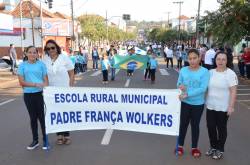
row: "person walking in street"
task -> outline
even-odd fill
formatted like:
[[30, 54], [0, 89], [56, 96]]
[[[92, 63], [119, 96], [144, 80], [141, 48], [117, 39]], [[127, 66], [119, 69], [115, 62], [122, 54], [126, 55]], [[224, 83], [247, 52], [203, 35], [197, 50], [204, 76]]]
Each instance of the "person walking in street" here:
[[245, 47], [245, 52], [243, 53], [242, 58], [244, 61], [246, 69], [246, 76], [249, 81], [250, 79], [250, 47], [246, 48]]
[[176, 52], [177, 65], [177, 69], [180, 70], [182, 67], [182, 59], [183, 61], [182, 56], [182, 52], [180, 47]]
[[147, 52], [148, 60], [147, 64], [147, 68], [145, 70], [144, 76], [144, 80], [150, 80], [150, 59], [152, 55], [152, 53], [153, 53], [151, 49], [150, 48]]
[[168, 70], [169, 62], [169, 60], [171, 64], [171, 68], [173, 68], [173, 48], [169, 47], [165, 53], [166, 53], [166, 57], [167, 67]]
[[103, 84], [107, 84], [108, 82], [108, 70], [110, 67], [110, 61], [109, 61], [107, 52], [104, 52], [102, 56], [101, 62], [101, 66], [103, 77]]
[[208, 133], [210, 144], [210, 149], [206, 153], [207, 156], [211, 156], [214, 159], [222, 159], [224, 151], [224, 147], [227, 137], [227, 122], [229, 117], [234, 111], [234, 107], [236, 100], [237, 89], [238, 81], [237, 77], [234, 71], [230, 69], [230, 63], [228, 63], [229, 58], [226, 53], [222, 52], [218, 52], [215, 57], [215, 69], [210, 70], [210, 79], [208, 87], [208, 92], [206, 100], [207, 111], [206, 115], [207, 123]]
[[28, 146], [27, 147], [28, 150], [32, 150], [39, 146], [38, 129], [38, 125], [37, 120], [39, 120], [42, 132], [43, 138], [43, 149], [47, 149], [46, 141], [45, 124], [44, 108], [43, 91], [43, 87], [47, 86], [48, 84], [48, 79], [47, 70], [45, 64], [39, 60], [38, 59], [38, 50], [33, 46], [28, 46], [25, 52], [28, 60], [21, 63], [19, 67], [17, 72], [18, 76], [19, 84], [23, 87], [23, 91], [24, 101], [29, 114], [32, 134], [33, 139], [32, 143]]
[[111, 81], [114, 81], [115, 80], [115, 76], [116, 68], [114, 67], [115, 63], [115, 58], [114, 58], [117, 54], [117, 50], [116, 49], [112, 49], [110, 52], [109, 57], [110, 66], [111, 72]]
[[15, 49], [14, 44], [10, 44], [9, 53], [10, 58], [11, 62], [11, 70], [13, 75], [17, 74], [16, 73], [16, 64], [17, 66], [16, 62], [17, 58], [17, 54]]
[[98, 47], [94, 47], [94, 49], [92, 51], [92, 56], [93, 66], [93, 70], [98, 70], [98, 66], [99, 54], [97, 48]]
[[196, 158], [201, 156], [201, 152], [198, 148], [199, 132], [199, 126], [201, 117], [203, 112], [205, 100], [205, 95], [207, 88], [209, 80], [209, 73], [207, 69], [200, 66], [200, 59], [199, 52], [195, 49], [189, 49], [188, 56], [189, 66], [183, 67], [180, 71], [177, 83], [177, 87], [181, 90], [181, 94], [179, 98], [181, 101], [181, 107], [180, 124], [179, 131], [178, 146], [174, 153], [178, 154], [179, 156], [183, 155], [184, 151], [183, 147], [186, 134], [189, 123], [191, 122], [192, 146], [192, 151], [191, 149], [192, 156]]
[[205, 54], [204, 64], [205, 68], [209, 69], [207, 70], [213, 69], [213, 64], [214, 58], [216, 53], [214, 49], [214, 45], [211, 45], [211, 47]]
[[240, 73], [240, 77], [245, 78], [245, 63], [243, 57], [244, 51], [245, 53], [246, 44], [242, 44], [242, 50], [241, 50], [239, 55], [238, 56], [238, 68]]
[[155, 76], [156, 70], [158, 66], [158, 63], [156, 59], [156, 55], [154, 53], [150, 58], [149, 62], [150, 74], [151, 80], [151, 84], [154, 84], [155, 82]]
[[[48, 74], [49, 86], [66, 87], [72, 87], [74, 84], [74, 67], [70, 59], [67, 55], [61, 54], [61, 49], [59, 45], [53, 40], [48, 40], [45, 45], [44, 51], [46, 53], [43, 60], [47, 68], [48, 72]], [[65, 144], [70, 144], [71, 142], [70, 136], [70, 132], [66, 131], [67, 132], [58, 132], [57, 135], [57, 143], [58, 145]]]

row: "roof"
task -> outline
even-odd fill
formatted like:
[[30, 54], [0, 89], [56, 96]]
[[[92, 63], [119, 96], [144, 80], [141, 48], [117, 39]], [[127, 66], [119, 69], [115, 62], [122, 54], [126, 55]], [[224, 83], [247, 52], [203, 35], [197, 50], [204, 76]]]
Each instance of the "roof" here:
[[[34, 1], [28, 0], [23, 0], [22, 3], [22, 17], [27, 18], [31, 18], [31, 14], [30, 13], [31, 9], [29, 8], [32, 8], [33, 12], [33, 17], [40, 17], [40, 6], [33, 2]], [[69, 19], [70, 17], [58, 12], [54, 13], [51, 12], [43, 8], [42, 12], [42, 16], [44, 17], [51, 18], [56, 18]], [[20, 17], [20, 2], [15, 8], [15, 9], [9, 13], [15, 17]]]
[[180, 17], [181, 20], [185, 20], [190, 19], [190, 18], [184, 15], [180, 15], [182, 16], [178, 17], [178, 20]]
[[59, 12], [56, 12], [53, 14], [59, 18], [67, 19], [71, 19], [71, 17], [67, 15], [63, 14]]

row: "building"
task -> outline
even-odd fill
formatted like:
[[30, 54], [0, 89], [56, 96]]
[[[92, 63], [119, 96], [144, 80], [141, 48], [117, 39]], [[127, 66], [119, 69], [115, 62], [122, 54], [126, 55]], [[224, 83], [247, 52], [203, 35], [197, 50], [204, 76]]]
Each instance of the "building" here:
[[[40, 17], [40, 6], [32, 1], [28, 0], [23, 0], [22, 5], [18, 4], [14, 9], [8, 12], [9, 15], [13, 16], [13, 31], [6, 33], [0, 32], [0, 57], [8, 54], [9, 46], [12, 42], [15, 46], [18, 54], [18, 58], [22, 58], [23, 48], [30, 46], [28, 45], [33, 45], [37, 47], [41, 53], [42, 52], [44, 45], [47, 40], [52, 39], [56, 40], [60, 46], [65, 47], [67, 52], [72, 45], [75, 45], [72, 39], [72, 22], [70, 17], [58, 12], [52, 13], [45, 9], [42, 9], [42, 17]], [[75, 34], [77, 34], [77, 27], [75, 26], [74, 31], [75, 29]], [[74, 41], [77, 42], [77, 35], [76, 36]], [[77, 23], [74, 24], [77, 25]]]
[[[181, 15], [180, 18], [180, 29], [186, 31], [190, 33], [194, 33], [196, 29], [196, 19], [193, 17], [190, 18], [184, 15]], [[174, 18], [170, 20], [172, 27], [172, 29], [174, 29], [178, 30], [179, 28], [179, 16], [178, 18]]]

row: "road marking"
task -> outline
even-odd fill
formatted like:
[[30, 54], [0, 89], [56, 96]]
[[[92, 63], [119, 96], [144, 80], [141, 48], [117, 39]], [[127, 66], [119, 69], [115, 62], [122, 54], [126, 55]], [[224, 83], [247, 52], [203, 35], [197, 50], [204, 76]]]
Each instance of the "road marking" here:
[[236, 94], [239, 96], [246, 96], [250, 95], [250, 93], [246, 93], [242, 94]]
[[[116, 76], [120, 70], [121, 69], [116, 69], [115, 74]], [[110, 77], [111, 75], [111, 69], [109, 75]]]
[[92, 76], [99, 76], [97, 75], [101, 74], [101, 70], [99, 70], [90, 75], [90, 76], [94, 77]]
[[113, 131], [113, 129], [107, 129], [105, 132], [105, 133], [102, 140], [101, 145], [108, 145], [110, 141]]
[[1, 106], [10, 102], [14, 101], [16, 99], [10, 99], [5, 101], [1, 103], [0, 102], [0, 106]]
[[250, 86], [248, 85], [237, 85], [240, 86]]
[[240, 91], [245, 91], [250, 90], [250, 89], [236, 89]]
[[131, 79], [127, 79], [127, 80], [124, 87], [128, 87], [130, 83]]
[[162, 76], [163, 75], [167, 75], [168, 77], [169, 74], [167, 70], [165, 69], [159, 69], [159, 70]]
[[236, 100], [239, 102], [250, 102], [250, 100]]

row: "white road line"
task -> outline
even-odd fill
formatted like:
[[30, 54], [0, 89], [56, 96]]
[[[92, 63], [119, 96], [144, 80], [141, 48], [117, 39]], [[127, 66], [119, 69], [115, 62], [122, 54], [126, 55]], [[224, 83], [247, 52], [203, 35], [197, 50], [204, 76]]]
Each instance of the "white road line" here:
[[163, 75], [167, 75], [168, 77], [169, 74], [167, 70], [165, 69], [159, 69], [159, 70], [162, 76]]
[[107, 129], [105, 132], [105, 133], [102, 140], [101, 145], [108, 145], [110, 141], [113, 131], [113, 129]]
[[236, 100], [239, 102], [250, 102], [250, 100]]
[[10, 102], [14, 101], [16, 99], [10, 99], [5, 101], [1, 103], [0, 102], [0, 106], [1, 106]]
[[[120, 70], [121, 69], [116, 69], [115, 74], [116, 76]], [[111, 75], [111, 69], [109, 75], [110, 77]]]
[[236, 94], [239, 96], [246, 96], [250, 95], [250, 93], [246, 93], [242, 94]]
[[97, 75], [101, 74], [101, 70], [99, 70], [90, 75], [90, 76], [94, 77], [92, 76], [99, 76]]
[[124, 87], [128, 87], [130, 83], [131, 79], [127, 79], [126, 83], [125, 83]]
[[240, 86], [250, 86], [248, 85], [237, 85]]
[[250, 90], [250, 89], [236, 89], [240, 91], [245, 91]]

